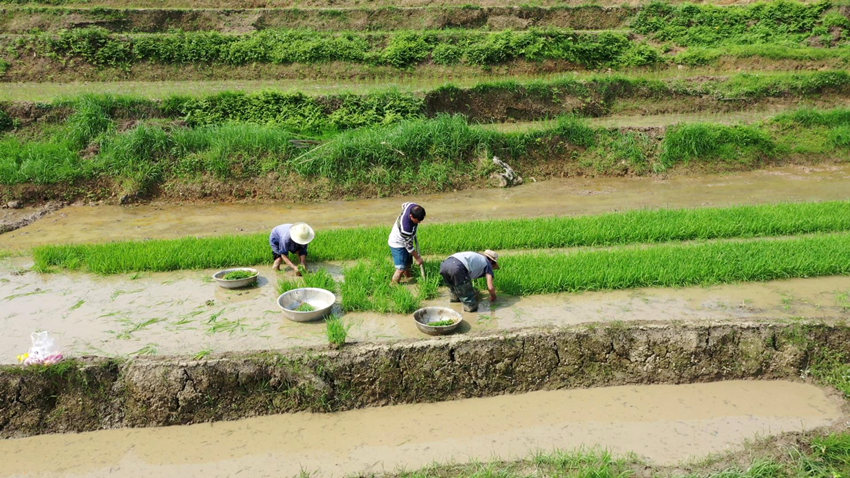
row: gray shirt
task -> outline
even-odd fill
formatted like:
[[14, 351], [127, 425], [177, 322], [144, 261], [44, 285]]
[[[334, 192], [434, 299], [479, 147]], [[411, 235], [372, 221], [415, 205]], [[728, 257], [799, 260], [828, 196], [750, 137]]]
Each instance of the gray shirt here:
[[486, 274], [494, 275], [491, 265], [487, 257], [476, 252], [467, 251], [453, 254], [451, 257], [458, 259], [465, 267], [469, 272], [470, 278], [474, 280], [484, 276]]

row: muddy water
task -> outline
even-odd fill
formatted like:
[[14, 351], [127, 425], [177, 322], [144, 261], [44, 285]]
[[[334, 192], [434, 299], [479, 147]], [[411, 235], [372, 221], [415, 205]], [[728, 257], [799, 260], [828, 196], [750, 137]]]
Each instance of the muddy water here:
[[0, 235], [0, 249], [19, 250], [50, 243], [73, 243], [118, 240], [249, 233], [270, 230], [279, 223], [305, 220], [318, 229], [381, 224], [391, 224], [402, 201], [415, 199], [427, 207], [429, 223], [503, 218], [590, 214], [644, 208], [669, 208], [769, 203], [787, 201], [847, 200], [850, 196], [850, 165], [823, 167], [788, 167], [725, 175], [623, 178], [577, 178], [539, 182], [525, 177], [527, 184], [511, 189], [492, 189], [410, 197], [331, 202], [305, 205], [276, 203], [175, 205], [157, 204], [130, 207], [114, 206], [76, 206], [65, 208], [21, 229]]
[[[27, 258], [8, 258], [0, 262], [0, 329], [0, 363], [11, 363], [30, 346], [30, 334], [35, 330], [49, 330], [67, 354], [81, 355], [200, 354], [327, 344], [323, 322], [299, 323], [286, 320], [277, 305], [276, 279], [287, 276], [264, 266], [259, 267], [261, 277], [256, 288], [226, 291], [211, 281], [212, 270], [117, 275], [104, 277], [76, 273], [43, 275], [25, 271], [29, 264]], [[532, 326], [579, 324], [587, 322], [650, 320], [740, 320], [766, 318], [820, 317], [850, 319], [850, 277], [826, 277], [693, 288], [658, 288], [521, 297], [500, 296], [494, 304], [483, 302], [478, 313], [464, 313], [458, 304], [448, 304], [447, 291], [429, 304], [449, 306], [462, 313], [466, 321], [462, 333]], [[406, 338], [426, 338], [415, 326], [412, 315], [350, 313], [342, 319], [350, 325], [349, 342], [378, 342]], [[340, 267], [335, 264], [316, 264], [339, 278]]]
[[526, 458], [538, 450], [604, 447], [619, 455], [633, 451], [654, 464], [671, 465], [695, 457], [734, 449], [753, 437], [830, 425], [842, 420], [841, 400], [812, 385], [787, 382], [730, 381], [705, 384], [612, 387], [580, 390], [549, 391], [429, 404], [403, 405], [326, 414], [301, 413], [177, 427], [111, 430], [68, 435], [51, 435], [0, 441], [0, 476], [65, 476], [69, 477], [132, 476], [169, 476], [202, 477], [246, 475], [257, 477], [296, 476], [303, 470], [325, 477], [421, 468], [434, 462], [461, 462]]

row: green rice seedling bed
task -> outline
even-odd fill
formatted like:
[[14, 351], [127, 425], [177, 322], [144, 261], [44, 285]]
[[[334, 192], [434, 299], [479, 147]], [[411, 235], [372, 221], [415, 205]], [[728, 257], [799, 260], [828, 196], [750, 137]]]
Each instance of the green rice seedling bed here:
[[793, 278], [850, 274], [850, 234], [844, 233], [801, 238], [722, 242], [690, 245], [660, 245], [644, 248], [618, 248], [610, 250], [576, 252], [567, 254], [550, 254], [544, 253], [522, 254], [500, 258], [501, 267], [498, 273], [497, 286], [500, 291], [510, 295], [521, 295], [613, 289], [626, 289], [644, 287], [667, 287], [729, 283], [744, 281], [762, 281]]
[[[601, 246], [693, 240], [778, 236], [831, 232], [850, 231], [850, 200], [818, 203], [796, 203], [737, 207], [636, 211], [587, 216], [483, 221], [448, 224], [424, 224], [419, 232], [424, 254], [448, 254], [464, 250], [504, 249], [536, 249], [584, 246]], [[45, 246], [33, 250], [36, 267], [42, 271], [54, 268], [81, 269], [103, 274], [150, 270], [155, 271], [225, 267], [243, 264], [259, 264], [267, 261], [268, 249], [267, 233], [250, 235], [166, 240], [119, 242], [104, 244]], [[375, 245], [386, 244], [388, 226], [319, 231], [310, 248], [310, 260], [350, 260], [386, 255], [384, 249]]]

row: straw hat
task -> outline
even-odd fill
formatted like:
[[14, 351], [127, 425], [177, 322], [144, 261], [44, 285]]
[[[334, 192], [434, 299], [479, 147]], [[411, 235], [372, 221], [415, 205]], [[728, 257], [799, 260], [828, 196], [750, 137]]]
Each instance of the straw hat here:
[[290, 233], [290, 237], [294, 242], [298, 244], [305, 245], [311, 242], [315, 237], [315, 233], [311, 227], [307, 224], [302, 222], [303, 223], [297, 223], [292, 225], [289, 232]]
[[489, 250], [485, 250], [482, 254], [489, 259], [494, 263], [494, 268], [499, 268], [498, 259], [498, 254], [492, 250], [487, 249]]

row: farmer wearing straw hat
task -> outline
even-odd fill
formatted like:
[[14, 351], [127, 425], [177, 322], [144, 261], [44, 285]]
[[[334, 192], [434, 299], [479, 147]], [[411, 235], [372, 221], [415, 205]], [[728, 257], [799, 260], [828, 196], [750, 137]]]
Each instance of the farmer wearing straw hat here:
[[269, 240], [272, 250], [274, 260], [273, 267], [274, 270], [280, 270], [281, 263], [285, 263], [295, 271], [296, 275], [300, 276], [301, 274], [297, 267], [288, 257], [290, 253], [294, 253], [298, 255], [300, 259], [300, 264], [306, 268], [307, 245], [315, 238], [315, 233], [311, 227], [304, 222], [292, 224], [282, 224], [274, 228], [271, 232]]
[[441, 263], [440, 273], [450, 290], [450, 302], [462, 302], [464, 311], [475, 312], [478, 308], [478, 299], [477, 292], [473, 286], [472, 281], [481, 277], [486, 277], [487, 286], [491, 302], [497, 300], [494, 285], [494, 270], [499, 268], [497, 253], [489, 249], [481, 253], [469, 251], [454, 254]]
[[424, 262], [420, 255], [417, 234], [418, 224], [425, 219], [425, 208], [413, 202], [404, 202], [401, 213], [397, 218], [392, 228], [388, 241], [395, 267], [395, 271], [391, 283], [397, 285], [403, 274], [406, 277], [412, 277], [410, 268], [414, 259], [421, 267]]

